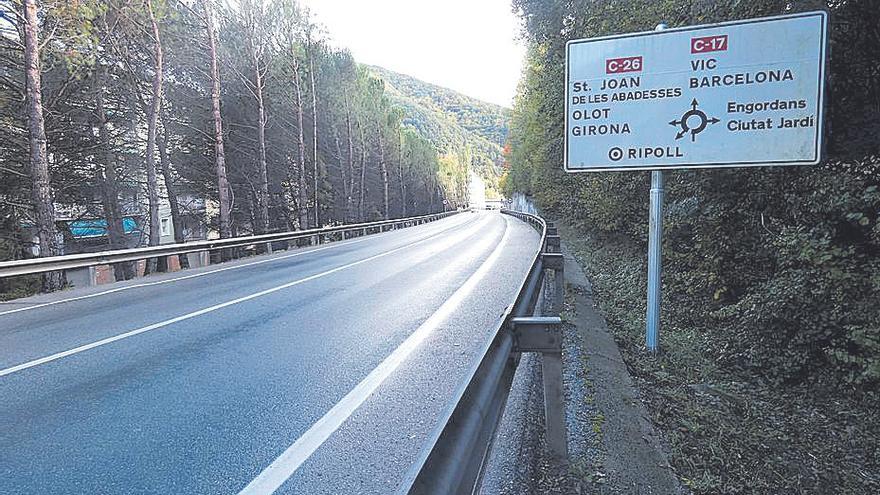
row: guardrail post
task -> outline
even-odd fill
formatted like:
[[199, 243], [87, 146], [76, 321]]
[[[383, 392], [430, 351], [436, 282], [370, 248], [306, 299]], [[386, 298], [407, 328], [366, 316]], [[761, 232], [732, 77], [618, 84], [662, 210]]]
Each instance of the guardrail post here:
[[550, 306], [547, 312], [553, 316], [561, 316], [564, 300], [564, 259], [562, 253], [550, 252], [544, 252], [542, 255], [544, 266], [547, 270], [553, 272], [553, 287], [549, 299]]
[[552, 253], [561, 253], [561, 243], [559, 235], [547, 235], [545, 239], [545, 247], [544, 251]]
[[548, 449], [553, 456], [564, 459], [568, 457], [565, 415], [565, 400], [563, 382], [562, 355], [562, 335], [561, 320], [557, 315], [547, 317], [516, 317], [511, 319], [511, 326], [514, 336], [514, 350], [518, 352], [540, 352], [542, 356], [542, 371], [544, 395], [545, 436]]
[[559, 458], [567, 458], [568, 454], [567, 447], [567, 439], [565, 417], [565, 404], [563, 382], [562, 356], [560, 352], [542, 352], [542, 369], [545, 409], [546, 438], [548, 447], [552, 455]]
[[[567, 458], [567, 441], [565, 417], [565, 403], [563, 381], [563, 367], [560, 341], [559, 352], [542, 352], [542, 368], [545, 402], [545, 419], [547, 426], [547, 441], [551, 454], [560, 458]], [[559, 236], [553, 235], [555, 239], [555, 252], [543, 254], [544, 266], [553, 271], [554, 284], [550, 301], [549, 315], [560, 317], [564, 303], [564, 259], [560, 251]]]

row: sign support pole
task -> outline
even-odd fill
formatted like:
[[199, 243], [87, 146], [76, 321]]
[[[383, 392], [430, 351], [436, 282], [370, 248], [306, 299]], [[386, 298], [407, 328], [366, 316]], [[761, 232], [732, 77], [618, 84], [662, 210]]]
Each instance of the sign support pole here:
[[[651, 181], [649, 215], [648, 270], [647, 293], [646, 338], [646, 347], [652, 353], [656, 354], [659, 348], [659, 342], [661, 303], [662, 246], [664, 187], [664, 181], [663, 172], [659, 170], [651, 171]], [[667, 28], [666, 24], [661, 23], [656, 26], [655, 31], [661, 31]]]
[[659, 342], [661, 299], [662, 245], [664, 186], [663, 171], [651, 171], [650, 203], [649, 212], [648, 270], [647, 305], [646, 332], [646, 345], [648, 350], [653, 353], [658, 352]]

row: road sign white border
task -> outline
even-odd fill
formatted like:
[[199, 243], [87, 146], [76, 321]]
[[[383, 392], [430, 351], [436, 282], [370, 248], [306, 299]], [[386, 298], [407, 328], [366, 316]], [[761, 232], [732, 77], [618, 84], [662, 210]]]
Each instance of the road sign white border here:
[[[570, 173], [625, 171], [666, 170], [725, 168], [734, 168], [774, 166], [818, 165], [822, 160], [825, 145], [824, 132], [826, 69], [828, 58], [828, 13], [825, 9], [813, 11], [708, 24], [665, 29], [660, 31], [646, 31], [566, 41], [565, 64], [564, 140], [563, 144], [564, 158], [564, 171]], [[569, 130], [569, 55], [571, 45], [616, 39], [654, 35], [659, 36], [686, 31], [697, 31], [722, 27], [808, 17], [819, 16], [822, 21], [819, 72], [819, 86], [817, 112], [817, 129], [814, 160], [791, 161], [729, 162], [693, 164], [641, 164], [637, 166], [606, 167], [596, 168], [570, 168], [568, 150]]]

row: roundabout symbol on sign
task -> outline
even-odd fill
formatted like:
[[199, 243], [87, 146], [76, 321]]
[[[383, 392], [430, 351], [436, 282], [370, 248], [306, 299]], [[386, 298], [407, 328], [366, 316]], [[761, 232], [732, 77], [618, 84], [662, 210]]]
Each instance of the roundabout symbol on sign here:
[[708, 124], [714, 124], [721, 121], [716, 117], [709, 118], [704, 111], [698, 109], [698, 101], [694, 98], [691, 104], [691, 109], [685, 112], [679, 120], [670, 121], [669, 124], [680, 128], [680, 130], [676, 135], [675, 140], [681, 139], [686, 133], [690, 132], [692, 142], [694, 142], [697, 134], [705, 130]]

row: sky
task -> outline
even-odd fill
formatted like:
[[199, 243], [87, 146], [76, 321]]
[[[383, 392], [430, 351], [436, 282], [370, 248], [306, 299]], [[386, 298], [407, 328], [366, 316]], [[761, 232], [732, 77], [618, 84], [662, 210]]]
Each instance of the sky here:
[[300, 0], [301, 4], [311, 9], [320, 24], [324, 26], [334, 45], [348, 48], [358, 62], [387, 68], [486, 101], [510, 107], [520, 76], [525, 47], [518, 39], [519, 22], [511, 11], [510, 0]]

